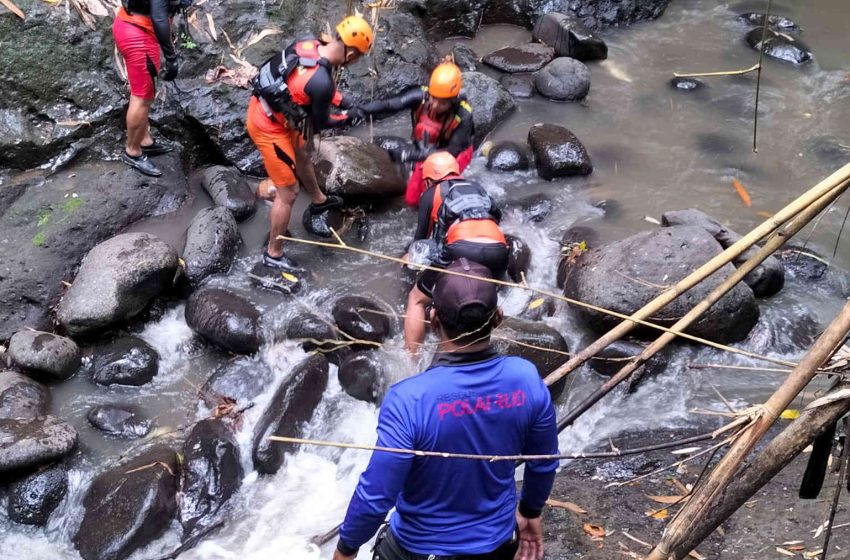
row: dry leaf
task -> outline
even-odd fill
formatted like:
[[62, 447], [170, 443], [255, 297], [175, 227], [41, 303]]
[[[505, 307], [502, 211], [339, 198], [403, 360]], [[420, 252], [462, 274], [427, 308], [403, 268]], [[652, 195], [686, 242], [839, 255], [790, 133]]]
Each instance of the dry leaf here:
[[78, 0], [81, 6], [89, 13], [94, 16], [101, 17], [109, 17], [109, 11], [103, 3], [99, 0]]
[[686, 496], [660, 496], [646, 495], [647, 498], [657, 503], [666, 504], [670, 505], [680, 503], [684, 503], [689, 498]]
[[217, 41], [217, 37], [218, 38], [214, 20], [211, 14], [207, 13], [206, 15], [208, 26], [209, 34], [213, 41]]
[[650, 216], [645, 216], [644, 219], [648, 222], [657, 225], [661, 226], [661, 222], [655, 218]]
[[800, 417], [800, 411], [796, 409], [786, 409], [780, 414], [780, 418], [787, 420], [794, 420]]
[[793, 551], [797, 552], [805, 550], [806, 547], [803, 545], [798, 545], [800, 544], [796, 545], [787, 546], [787, 549]]
[[741, 199], [746, 207], [751, 207], [752, 205], [751, 198], [749, 194], [738, 179], [732, 178], [732, 183], [738, 194]]
[[249, 68], [243, 67], [233, 70], [221, 65], [220, 65], [206, 72], [205, 77], [205, 81], [210, 84], [220, 82], [236, 87], [244, 88], [248, 88], [252, 79], [256, 73], [256, 67]]
[[280, 34], [282, 33], [282, 31], [273, 29], [263, 29], [263, 30], [250, 36], [250, 38], [245, 41], [245, 44], [238, 49], [240, 53], [244, 50], [258, 43], [267, 37]]
[[647, 516], [654, 517], [652, 518], [663, 520], [669, 517], [669, 512], [667, 508], [656, 511], [649, 511], [645, 512]]
[[545, 302], [545, 298], [537, 298], [529, 303], [528, 306], [528, 310], [532, 310], [537, 308], [544, 304]]
[[696, 446], [698, 447], [690, 447], [671, 451], [671, 453], [677, 455], [690, 454], [701, 450], [703, 448]]
[[298, 278], [292, 274], [287, 272], [282, 272], [281, 275], [285, 280], [295, 283], [298, 282]]
[[776, 547], [775, 549], [778, 553], [783, 555], [793, 557], [797, 555], [795, 553], [781, 547]]
[[580, 515], [588, 513], [587, 511], [575, 504], [571, 502], [550, 499], [546, 501], [546, 504], [552, 507], [556, 507], [564, 509]]
[[600, 526], [594, 525], [588, 523], [584, 523], [583, 528], [584, 532], [590, 536], [594, 540], [602, 539], [606, 536], [606, 532], [604, 528]]
[[774, 215], [769, 212], [764, 211], [760, 211], [756, 213], [758, 216], [763, 217], [769, 219], [773, 217], [773, 216]]
[[823, 554], [823, 549], [818, 549], [818, 550], [806, 552], [803, 553], [803, 557], [808, 560], [810, 560], [820, 556]]
[[25, 19], [25, 16], [18, 6], [14, 4], [11, 0], [0, 0], [0, 2], [10, 11], [22, 19]]
[[850, 398], [850, 389], [839, 389], [841, 390], [834, 391], [820, 398], [814, 400], [805, 407], [807, 410], [819, 407], [840, 400]]

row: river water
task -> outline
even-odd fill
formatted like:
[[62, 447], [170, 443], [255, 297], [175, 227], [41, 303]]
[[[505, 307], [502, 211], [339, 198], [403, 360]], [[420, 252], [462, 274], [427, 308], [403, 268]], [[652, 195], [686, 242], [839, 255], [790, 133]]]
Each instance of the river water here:
[[[676, 0], [659, 21], [604, 32], [610, 59], [589, 65], [593, 80], [590, 95], [582, 104], [559, 104], [536, 98], [519, 103], [516, 111], [490, 138], [523, 140], [531, 123], [550, 122], [566, 125], [584, 141], [596, 166], [592, 176], [547, 183], [531, 172], [498, 175], [485, 170], [483, 156], [474, 160], [467, 175], [478, 178], [507, 209], [504, 230], [518, 234], [534, 249], [529, 284], [554, 291], [559, 235], [574, 223], [589, 222], [606, 241], [654, 227], [644, 219], [672, 209], [698, 207], [743, 234], [764, 219], [758, 213], [772, 213], [834, 170], [842, 162], [827, 162], [812, 155], [811, 144], [821, 135], [834, 135], [850, 146], [850, 43], [843, 0], [819, 0], [804, 7], [788, 0], [774, 2], [774, 10], [798, 21], [818, 61], [802, 68], [767, 60], [762, 77], [758, 153], [751, 152], [755, 76], [705, 78], [708, 87], [692, 93], [677, 92], [666, 84], [674, 72], [733, 70], [752, 66], [758, 57], [742, 40], [749, 27], [735, 20], [735, 14], [761, 5], [700, 0]], [[45, 530], [13, 526], [0, 512], [0, 547], [4, 559], [77, 559], [70, 539], [80, 521], [82, 495], [93, 475], [133, 444], [105, 438], [86, 424], [85, 414], [93, 404], [132, 402], [152, 417], [161, 432], [209, 414], [197, 401], [197, 390], [225, 356], [197, 341], [183, 319], [183, 307], [178, 305], [138, 333], [161, 353], [160, 374], [143, 388], [97, 388], [83, 375], [52, 388], [54, 414], [73, 423], [80, 432], [79, 452], [71, 459], [71, 491]], [[307, 447], [289, 457], [278, 475], [259, 478], [250, 466], [250, 443], [254, 424], [277, 385], [273, 383], [246, 414], [239, 436], [246, 477], [221, 530], [179, 558], [186, 560], [272, 559], [305, 560], [329, 559], [334, 541], [320, 549], [309, 541], [338, 524], [369, 453]], [[756, 364], [715, 350], [684, 347], [677, 351], [664, 375], [645, 383], [630, 399], [611, 394], [560, 436], [564, 452], [592, 448], [623, 432], [693, 425], [702, 421], [691, 408], [723, 409], [707, 379], [735, 405], [759, 402], [778, 383], [777, 373], [688, 369], [688, 362]], [[304, 307], [326, 310], [342, 293], [370, 293], [401, 313], [409, 284], [394, 265], [359, 255], [303, 246], [292, 246], [291, 253], [317, 275], [294, 299], [256, 290], [246, 276], [259, 254], [266, 227], [266, 207], [241, 227], [245, 245], [231, 275], [216, 282], [248, 295], [262, 311], [270, 332]], [[378, 409], [346, 396], [331, 370], [331, 382], [307, 431], [307, 437], [372, 444]], [[823, 327], [842, 303], [837, 294], [793, 282], [780, 295], [760, 303], [765, 322], [781, 341], [796, 316], [808, 315]], [[396, 204], [372, 213], [369, 238], [359, 245], [381, 253], [399, 254], [413, 232], [414, 215]], [[153, 232], [178, 247], [191, 216], [212, 202], [193, 184], [194, 200], [179, 213], [137, 225], [133, 229]], [[291, 342], [268, 345], [255, 358], [243, 358], [246, 374], [261, 359], [281, 381], [306, 354]], [[480, 54], [528, 39], [528, 31], [508, 26], [490, 26], [467, 43]], [[847, 205], [843, 202], [826, 214], [809, 241], [809, 248], [830, 256]], [[543, 193], [556, 204], [552, 215], [542, 224], [527, 222], [515, 203], [532, 193]], [[385, 346], [394, 377], [414, 374], [427, 358], [416, 364], [402, 352], [399, 331]], [[573, 376], [568, 397], [557, 404], [560, 412], [568, 409], [602, 381], [584, 368]], [[163, 538], [132, 556], [136, 559], [153, 559], [179, 546], [177, 523]], [[547, 322], [564, 334], [573, 349], [586, 337], [562, 308]], [[507, 314], [519, 314], [533, 297], [523, 290], [506, 290], [501, 301]], [[408, 134], [407, 117], [378, 123], [377, 133]], [[801, 354], [799, 348], [774, 345], [760, 351], [791, 359]], [[740, 180], [752, 197], [752, 208], [745, 208], [732, 185], [732, 178]], [[843, 267], [850, 265], [850, 242], [843, 243], [834, 262]], [[594, 204], [601, 200], [614, 201], [605, 211]], [[298, 223], [293, 223], [293, 234], [306, 236]], [[305, 202], [301, 199], [294, 215], [299, 216]]]

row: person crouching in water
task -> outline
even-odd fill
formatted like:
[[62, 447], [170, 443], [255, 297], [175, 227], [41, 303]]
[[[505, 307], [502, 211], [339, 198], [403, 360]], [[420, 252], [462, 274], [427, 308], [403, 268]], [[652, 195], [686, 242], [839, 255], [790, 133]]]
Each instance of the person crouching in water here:
[[[295, 261], [284, 254], [283, 241], [277, 237], [283, 235], [289, 224], [293, 205], [301, 182], [311, 199], [311, 212], [319, 212], [341, 205], [341, 198], [334, 196], [327, 197], [319, 187], [309, 151], [311, 137], [324, 129], [354, 124], [362, 120], [362, 115], [350, 98], [337, 92], [333, 76], [335, 69], [355, 62], [367, 52], [372, 45], [373, 33], [371, 27], [361, 16], [348, 16], [336, 28], [337, 34], [335, 40], [325, 43], [311, 37], [296, 41], [264, 63], [253, 82], [254, 88], [247, 115], [247, 131], [262, 156], [269, 180], [260, 186], [259, 196], [273, 201], [270, 216], [270, 229], [268, 246], [263, 255], [263, 263], [269, 267], [290, 272], [303, 271]], [[331, 114], [331, 106], [350, 110], [346, 113]]]
[[[149, 119], [150, 109], [156, 95], [156, 78], [171, 82], [176, 78], [178, 71], [178, 58], [172, 38], [171, 20], [180, 7], [180, 2], [165, 0], [123, 0], [113, 22], [113, 35], [117, 49], [124, 58], [131, 93], [126, 117], [127, 139], [121, 159], [124, 163], [146, 175], [156, 177], [163, 175], [161, 171], [148, 157], [172, 152], [172, 147], [157, 142], [151, 137]], [[165, 68], [161, 68], [161, 53], [165, 61]]]
[[469, 165], [473, 155], [474, 124], [471, 104], [460, 93], [462, 85], [462, 73], [458, 66], [448, 61], [436, 66], [430, 77], [429, 85], [410, 89], [396, 97], [370, 102], [361, 107], [365, 115], [386, 115], [396, 113], [406, 109], [411, 111], [413, 126], [413, 144], [389, 151], [394, 160], [402, 162], [416, 162], [407, 185], [405, 201], [408, 206], [415, 207], [419, 205], [420, 198], [426, 187], [422, 176], [423, 161], [433, 150], [445, 150], [456, 158], [461, 172]]
[[[509, 260], [509, 247], [499, 225], [501, 214], [494, 201], [480, 184], [464, 178], [460, 175], [460, 167], [455, 157], [447, 151], [431, 154], [423, 163], [422, 172], [427, 189], [421, 198], [418, 211], [418, 223], [408, 260], [418, 246], [425, 246], [427, 251], [431, 251], [433, 267], [443, 267], [461, 257], [488, 267], [495, 279], [500, 279], [505, 275]], [[425, 270], [419, 277], [409, 295], [404, 326], [405, 346], [411, 353], [416, 354], [424, 341], [426, 331], [426, 308], [431, 303], [433, 287], [439, 273], [434, 270]], [[420, 243], [428, 238], [429, 243]]]

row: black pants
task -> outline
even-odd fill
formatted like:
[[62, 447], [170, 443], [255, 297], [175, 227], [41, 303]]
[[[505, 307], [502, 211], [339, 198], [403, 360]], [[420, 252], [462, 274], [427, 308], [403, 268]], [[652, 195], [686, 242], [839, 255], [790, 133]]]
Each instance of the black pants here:
[[[444, 267], [456, 260], [464, 258], [482, 265], [488, 268], [495, 279], [502, 279], [507, 271], [510, 255], [509, 248], [500, 243], [483, 243], [462, 240], [446, 245], [440, 258], [440, 262], [434, 262], [433, 267]], [[427, 297], [432, 297], [432, 292], [438, 276], [439, 272], [431, 270], [425, 270], [417, 280], [417, 286]]]
[[470, 555], [442, 556], [415, 553], [407, 551], [398, 543], [389, 527], [385, 526], [379, 534], [372, 560], [513, 560], [519, 546], [518, 531], [514, 532], [512, 538], [501, 545], [495, 550], [489, 553]]

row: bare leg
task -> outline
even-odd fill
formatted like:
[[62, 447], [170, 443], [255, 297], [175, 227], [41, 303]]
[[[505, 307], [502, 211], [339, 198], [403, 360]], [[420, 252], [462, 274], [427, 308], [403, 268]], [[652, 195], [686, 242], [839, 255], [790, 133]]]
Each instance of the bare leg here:
[[268, 250], [268, 254], [273, 257], [279, 257], [284, 253], [283, 248], [283, 240], [278, 239], [278, 235], [284, 235], [288, 227], [294, 202], [296, 200], [299, 190], [298, 184], [284, 187], [277, 187], [277, 193], [274, 200], [270, 214], [270, 229]]
[[135, 96], [131, 95], [126, 118], [127, 132], [126, 152], [131, 156], [136, 157], [141, 155], [141, 146], [148, 137], [149, 140], [149, 113], [153, 100], [148, 100]]
[[326, 202], [327, 197], [320, 189], [315, 173], [315, 169], [310, 155], [305, 146], [295, 149], [296, 159], [296, 168], [299, 181], [310, 198], [312, 203], [319, 204]]
[[415, 355], [418, 352], [424, 341], [426, 333], [426, 307], [432, 300], [417, 287], [413, 287], [409, 295], [404, 324], [404, 331], [405, 347], [410, 353]]

